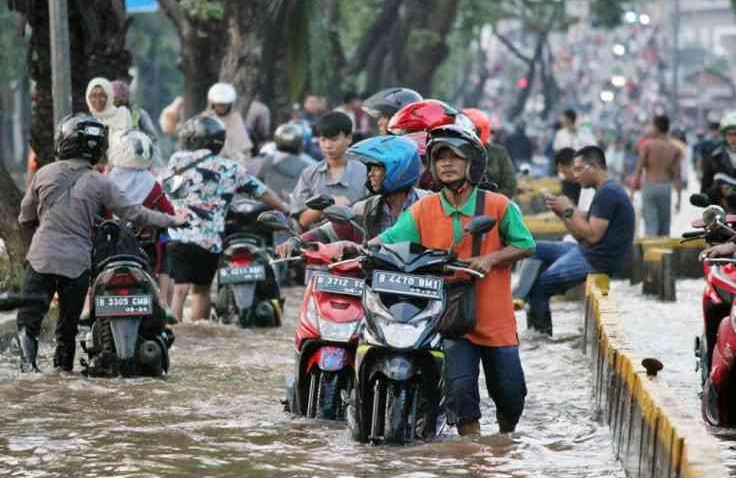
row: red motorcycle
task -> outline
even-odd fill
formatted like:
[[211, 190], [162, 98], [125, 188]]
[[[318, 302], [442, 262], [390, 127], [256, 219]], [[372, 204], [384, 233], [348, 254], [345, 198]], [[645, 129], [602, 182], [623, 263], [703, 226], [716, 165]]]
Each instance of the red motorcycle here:
[[[271, 261], [275, 263], [293, 260], [304, 260], [306, 265], [305, 282], [306, 288], [300, 312], [295, 341], [295, 373], [287, 381], [287, 410], [295, 414], [313, 418], [344, 420], [346, 408], [343, 396], [347, 397], [352, 389], [355, 375], [354, 360], [360, 328], [364, 318], [362, 299], [364, 283], [360, 266], [354, 261], [335, 263], [333, 244], [302, 243], [299, 256]], [[272, 213], [263, 213], [258, 220], [274, 229], [286, 230], [282, 216]]]
[[[736, 258], [704, 258], [703, 265], [706, 284], [702, 298], [702, 305], [704, 324], [702, 335], [695, 338], [695, 354], [702, 384], [701, 407], [704, 420], [712, 426], [736, 426], [736, 411], [734, 405], [736, 398], [736, 311], [733, 304], [736, 296]], [[736, 224], [736, 215], [727, 215], [720, 206], [709, 205], [710, 201], [703, 195], [693, 195], [690, 202], [697, 206], [707, 206], [703, 213], [703, 219], [692, 222], [692, 226], [701, 230], [683, 233], [684, 240], [704, 238], [710, 244], [724, 243], [736, 237], [736, 232], [733, 228]]]

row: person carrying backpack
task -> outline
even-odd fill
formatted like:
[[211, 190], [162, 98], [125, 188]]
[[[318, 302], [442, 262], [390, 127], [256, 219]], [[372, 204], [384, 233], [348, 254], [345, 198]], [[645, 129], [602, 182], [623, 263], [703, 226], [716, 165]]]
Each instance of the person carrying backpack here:
[[169, 215], [147, 209], [141, 204], [132, 204], [108, 176], [96, 172], [92, 168], [108, 149], [108, 128], [101, 120], [86, 114], [77, 114], [65, 117], [57, 127], [55, 146], [56, 161], [39, 169], [25, 193], [18, 220], [25, 232], [32, 235], [22, 289], [24, 295], [41, 295], [44, 300], [23, 306], [18, 310], [17, 319], [18, 332], [17, 339], [21, 354], [21, 372], [39, 371], [36, 361], [41, 324], [55, 293], [59, 295], [59, 316], [56, 328], [56, 349], [53, 361], [54, 367], [70, 372], [73, 368], [78, 323], [89, 283], [94, 225], [100, 211], [107, 207], [117, 216], [137, 224], [161, 227], [175, 227], [187, 223], [187, 214]]

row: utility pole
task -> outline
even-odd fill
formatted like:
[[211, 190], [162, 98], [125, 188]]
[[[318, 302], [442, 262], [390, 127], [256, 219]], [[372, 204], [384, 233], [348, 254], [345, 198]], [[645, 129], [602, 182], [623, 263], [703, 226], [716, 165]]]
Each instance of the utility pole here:
[[672, 86], [671, 90], [672, 94], [672, 118], [673, 122], [679, 121], [679, 59], [679, 45], [680, 23], [680, 0], [674, 0], [673, 5], [673, 14], [672, 23], [673, 27], [672, 48]]
[[58, 124], [62, 118], [71, 112], [71, 89], [70, 56], [68, 17], [68, 0], [50, 0], [49, 3], [52, 79], [54, 125]]

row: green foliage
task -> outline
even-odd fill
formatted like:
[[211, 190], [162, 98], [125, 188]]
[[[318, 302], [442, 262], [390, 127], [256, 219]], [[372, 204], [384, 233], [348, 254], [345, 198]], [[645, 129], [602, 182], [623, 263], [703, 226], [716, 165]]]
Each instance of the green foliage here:
[[0, 86], [8, 85], [13, 81], [17, 80], [25, 68], [26, 52], [26, 40], [18, 34], [16, 26], [17, 15], [9, 9], [6, 2], [0, 1]]
[[174, 26], [165, 14], [159, 10], [158, 12], [136, 14], [132, 16], [133, 22], [128, 32], [127, 41], [129, 49], [133, 55], [133, 63], [137, 70], [137, 97], [136, 102], [150, 113], [154, 122], [158, 117], [159, 112], [177, 96], [181, 94], [183, 89], [183, 76], [176, 65], [180, 52], [179, 39]]
[[181, 0], [179, 7], [188, 17], [202, 21], [215, 20], [222, 20], [224, 15], [224, 6], [222, 1], [212, 0]]
[[627, 2], [619, 0], [594, 0], [591, 4], [591, 13], [593, 26], [608, 29], [612, 29], [621, 25], [624, 11], [624, 7]]

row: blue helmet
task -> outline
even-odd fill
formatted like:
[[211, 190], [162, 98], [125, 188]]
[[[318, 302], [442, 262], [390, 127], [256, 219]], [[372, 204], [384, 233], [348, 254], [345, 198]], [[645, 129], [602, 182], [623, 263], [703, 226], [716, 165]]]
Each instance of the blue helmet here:
[[374, 165], [380, 165], [384, 167], [386, 172], [381, 191], [373, 191], [371, 192], [386, 194], [411, 188], [416, 184], [420, 176], [421, 162], [416, 144], [412, 141], [405, 138], [391, 135], [384, 135], [366, 139], [355, 144], [348, 150], [348, 156], [362, 162], [367, 166]]

